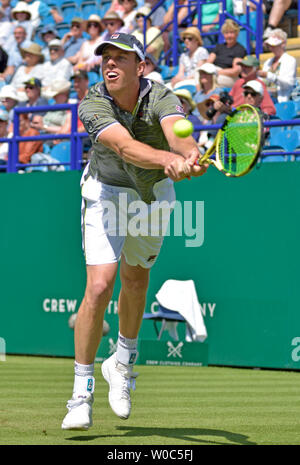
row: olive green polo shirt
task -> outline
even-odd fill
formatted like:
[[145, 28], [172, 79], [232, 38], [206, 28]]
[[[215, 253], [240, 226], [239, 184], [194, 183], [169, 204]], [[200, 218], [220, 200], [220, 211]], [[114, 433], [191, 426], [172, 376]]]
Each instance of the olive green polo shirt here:
[[109, 95], [104, 83], [98, 83], [91, 87], [88, 93], [79, 106], [79, 117], [90, 137], [93, 145], [93, 152], [90, 162], [88, 174], [102, 182], [109, 185], [127, 187], [135, 189], [143, 201], [149, 203], [154, 200], [153, 187], [155, 183], [165, 178], [164, 169], [146, 169], [138, 167], [121, 159], [116, 153], [103, 145], [98, 138], [102, 131], [115, 124], [120, 124], [126, 128], [134, 139], [160, 150], [171, 151], [161, 127], [161, 121], [166, 117], [173, 115], [185, 116], [177, 96], [165, 86], [145, 78], [141, 78], [140, 92], [137, 104], [132, 113], [120, 109]]

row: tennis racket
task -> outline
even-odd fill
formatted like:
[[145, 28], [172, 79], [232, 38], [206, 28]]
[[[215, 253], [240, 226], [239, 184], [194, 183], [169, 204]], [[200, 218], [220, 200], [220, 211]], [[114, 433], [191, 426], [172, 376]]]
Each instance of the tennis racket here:
[[[203, 156], [199, 157], [197, 164], [200, 165], [207, 162], [213, 165], [227, 176], [232, 177], [239, 177], [249, 173], [255, 164], [262, 148], [263, 142], [263, 126], [261, 116], [256, 108], [247, 104], [243, 104], [238, 107], [230, 114], [226, 118], [222, 126], [219, 130], [212, 145]], [[210, 158], [215, 152], [215, 159]]]

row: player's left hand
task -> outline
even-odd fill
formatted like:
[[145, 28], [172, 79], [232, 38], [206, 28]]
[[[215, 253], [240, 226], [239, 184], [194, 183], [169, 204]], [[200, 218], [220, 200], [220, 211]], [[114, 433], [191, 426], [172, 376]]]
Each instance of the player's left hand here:
[[204, 163], [203, 165], [198, 165], [197, 162], [199, 158], [199, 152], [193, 154], [185, 160], [184, 165], [184, 170], [186, 177], [190, 178], [191, 177], [197, 177], [201, 176], [206, 173], [207, 169], [208, 169], [209, 165], [208, 163]]

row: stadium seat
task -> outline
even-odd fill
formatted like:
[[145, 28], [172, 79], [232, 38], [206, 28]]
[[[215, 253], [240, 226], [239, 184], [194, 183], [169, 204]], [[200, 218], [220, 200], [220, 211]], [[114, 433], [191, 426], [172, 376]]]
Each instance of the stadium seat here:
[[[71, 148], [70, 141], [68, 140], [64, 140], [58, 144], [53, 146], [51, 150], [51, 157], [59, 161], [59, 162], [66, 163], [70, 162]], [[70, 166], [69, 165], [65, 165], [65, 170], [70, 170]]]
[[70, 31], [70, 25], [68, 23], [62, 22], [63, 23], [59, 23], [56, 25], [56, 29], [61, 39], [66, 33]]
[[81, 3], [81, 14], [82, 18], [86, 20], [88, 19], [90, 15], [94, 14], [98, 14], [99, 16], [100, 10], [99, 6], [96, 0], [86, 0]]
[[95, 84], [101, 80], [99, 74], [95, 72], [91, 71], [89, 73], [88, 71], [89, 85], [90, 86], [91, 86]]
[[[264, 146], [261, 156], [261, 162], [284, 162], [288, 161], [288, 157], [289, 156], [285, 155], [285, 151], [282, 146], [274, 145]], [[273, 153], [271, 154], [273, 155], [268, 155], [268, 153]], [[275, 152], [276, 152], [276, 154], [272, 154]]]
[[297, 114], [294, 102], [292, 101], [288, 101], [286, 102], [276, 103], [275, 105], [276, 111], [276, 115], [282, 120], [288, 120], [293, 119], [296, 115]]
[[[186, 328], [190, 333], [189, 325], [187, 325], [184, 317], [175, 311], [169, 310], [162, 306], [163, 305], [158, 304], [158, 310], [154, 313], [144, 313], [143, 319], [148, 320], [153, 320], [154, 326], [157, 336], [157, 340], [160, 340], [164, 331], [168, 329], [167, 327], [167, 323], [172, 322], [182, 322], [186, 324]], [[178, 340], [178, 336], [176, 331], [174, 331], [173, 336], [174, 340]], [[160, 330], [159, 331], [157, 322], [161, 322]]]
[[64, 22], [70, 24], [72, 20], [75, 16], [80, 16], [80, 11], [76, 3], [74, 2], [64, 2], [61, 6], [61, 12], [64, 19]]

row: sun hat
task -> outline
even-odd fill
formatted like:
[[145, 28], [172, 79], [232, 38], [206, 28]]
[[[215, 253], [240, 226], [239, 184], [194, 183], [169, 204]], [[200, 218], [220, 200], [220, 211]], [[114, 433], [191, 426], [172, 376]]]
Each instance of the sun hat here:
[[202, 65], [195, 69], [199, 72], [202, 71], [203, 71], [207, 73], [208, 74], [216, 74], [216, 68], [214, 64], [212, 63], [203, 63]]
[[44, 93], [47, 98], [52, 98], [59, 94], [64, 92], [68, 92], [70, 90], [71, 84], [70, 82], [64, 79], [60, 79], [62, 80], [57, 80], [53, 81], [49, 87]]
[[62, 43], [61, 40], [57, 39], [55, 39], [51, 40], [48, 44], [48, 48], [53, 47], [62, 47]]
[[88, 73], [87, 71], [78, 69], [79, 70], [76, 70], [71, 78], [70, 78], [71, 80], [77, 78], [86, 79], [90, 78], [88, 77]]
[[264, 90], [263, 86], [259, 81], [255, 80], [250, 80], [252, 81], [249, 81], [243, 85], [243, 88], [250, 88], [256, 92], [256, 93], [261, 95], [262, 97], [264, 94]]
[[[151, 8], [149, 6], [145, 5], [137, 9], [135, 16], [136, 17], [137, 15], [141, 15], [146, 17], [147, 16], [151, 13]], [[151, 21], [151, 18], [147, 18], [150, 19]]]
[[105, 40], [95, 49], [94, 54], [97, 55], [102, 55], [104, 48], [108, 45], [112, 45], [120, 49], [130, 52], [135, 52], [142, 61], [146, 60], [145, 59], [144, 49], [142, 43], [132, 35], [123, 33], [113, 33], [109, 38]]
[[19, 13], [25, 13], [28, 15], [28, 19], [31, 19], [31, 13], [27, 3], [23, 1], [21, 1], [16, 4], [16, 6], [12, 9], [11, 14], [12, 18], [15, 19], [16, 19], [16, 14]]
[[178, 89], [173, 91], [173, 93], [179, 97], [184, 99], [187, 100], [192, 110], [196, 109], [196, 105], [192, 98], [192, 96], [189, 90], [187, 89], [181, 88], [183, 89]]
[[251, 55], [247, 55], [241, 61], [240, 60], [238, 64], [250, 67], [259, 67], [260, 63], [259, 61], [256, 57]]
[[192, 26], [185, 29], [185, 30], [181, 32], [181, 37], [182, 41], [186, 36], [193, 36], [198, 42], [200, 46], [201, 44], [202, 46], [203, 42], [200, 32], [198, 28], [194, 26]]
[[80, 17], [73, 17], [71, 21], [71, 24], [77, 23], [80, 24], [81, 24], [85, 21]]
[[2, 100], [5, 98], [12, 98], [12, 99], [17, 101], [18, 103], [20, 100], [20, 99], [16, 90], [14, 86], [11, 86], [10, 84], [6, 84], [8, 85], [1, 87], [0, 94], [0, 100]]
[[96, 14], [91, 14], [88, 18], [88, 19], [84, 21], [84, 27], [87, 32], [88, 28], [88, 24], [92, 22], [98, 23], [100, 28], [101, 33], [103, 31], [103, 27], [101, 17]]
[[111, 12], [107, 12], [102, 19], [102, 21], [105, 25], [105, 21], [108, 20], [116, 20], [120, 21], [123, 26], [125, 24], [124, 21], [119, 15], [116, 11], [109, 11]]
[[27, 45], [20, 48], [20, 51], [23, 58], [24, 58], [25, 53], [29, 53], [34, 55], [39, 56], [41, 64], [44, 60], [44, 56], [42, 52], [42, 48], [39, 44], [32, 42], [31, 43]]

